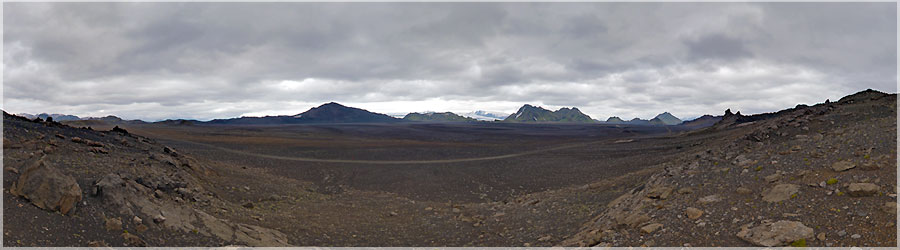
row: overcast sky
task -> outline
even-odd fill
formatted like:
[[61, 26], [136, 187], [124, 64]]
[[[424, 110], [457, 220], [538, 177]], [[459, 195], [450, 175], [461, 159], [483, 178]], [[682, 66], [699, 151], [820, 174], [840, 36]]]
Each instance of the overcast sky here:
[[128, 119], [158, 120], [168, 118], [206, 119], [266, 115], [292, 115], [330, 101], [383, 113], [486, 110], [512, 113], [525, 103], [552, 109], [575, 106], [600, 121], [610, 116], [650, 118], [666, 110], [683, 119], [708, 114], [721, 115], [727, 107], [746, 114], [775, 111], [800, 104], [814, 104], [869, 88], [896, 93], [897, 16], [895, 3], [585, 3], [499, 4], [477, 3], [103, 3], [3, 3], [3, 110], [14, 113], [60, 113], [88, 116], [116, 115]]

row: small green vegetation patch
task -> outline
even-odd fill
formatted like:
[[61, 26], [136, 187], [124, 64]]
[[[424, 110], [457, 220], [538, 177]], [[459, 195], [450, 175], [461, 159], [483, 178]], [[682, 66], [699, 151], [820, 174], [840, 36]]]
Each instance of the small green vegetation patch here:
[[793, 242], [791, 244], [792, 247], [807, 247], [807, 244], [805, 239], [801, 239]]
[[833, 185], [837, 183], [839, 181], [835, 178], [831, 178], [826, 181], [827, 186], [828, 185]]

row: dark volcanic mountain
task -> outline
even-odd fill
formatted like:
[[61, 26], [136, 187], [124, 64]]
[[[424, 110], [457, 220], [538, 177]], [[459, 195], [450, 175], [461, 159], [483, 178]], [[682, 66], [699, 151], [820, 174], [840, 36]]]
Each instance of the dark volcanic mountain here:
[[576, 108], [562, 108], [556, 111], [550, 111], [546, 109], [526, 104], [523, 106], [515, 113], [503, 120], [505, 122], [562, 122], [585, 123], [595, 122], [594, 120], [581, 112]]
[[289, 124], [312, 123], [382, 123], [401, 122], [401, 119], [391, 117], [384, 114], [370, 112], [362, 109], [344, 106], [338, 103], [330, 102], [293, 116], [276, 116], [254, 117], [246, 117], [227, 119], [218, 119], [207, 122], [213, 124]]
[[617, 124], [621, 124], [625, 123], [625, 121], [618, 117], [614, 116], [613, 117], [609, 117], [606, 121], [606, 123]]
[[658, 115], [650, 120], [646, 120], [638, 118], [633, 119], [628, 121], [625, 121], [620, 118], [615, 116], [609, 117], [605, 123], [612, 124], [617, 124], [640, 125], [655, 125], [659, 126], [666, 125], [676, 125], [681, 123], [682, 121], [676, 117], [667, 112], [665, 112]]
[[333, 101], [311, 109], [295, 116], [300, 121], [310, 123], [367, 123], [372, 122], [376, 123], [381, 122], [398, 122], [402, 120], [383, 114], [370, 112], [366, 110], [362, 109], [344, 106]]
[[626, 122], [626, 124], [637, 125], [651, 125], [649, 121], [650, 120], [646, 120], [638, 118], [633, 118], [633, 119]]
[[683, 126], [699, 128], [711, 126], [722, 119], [722, 117], [720, 116], [705, 115], [693, 120], [685, 121], [679, 125]]
[[437, 113], [435, 112], [430, 112], [428, 113], [410, 113], [405, 116], [402, 120], [415, 121], [443, 122], [474, 122], [478, 120], [472, 118], [460, 116], [454, 113], [450, 112]]
[[112, 125], [133, 124], [145, 124], [146, 122], [137, 119], [133, 120], [125, 120], [113, 115], [109, 115], [105, 117], [92, 117], [80, 118], [80, 120], [58, 120], [61, 122], [70, 126], [74, 126], [78, 127], [83, 126]]
[[676, 125], [682, 123], [682, 120], [674, 116], [670, 113], [669, 112], [665, 112], [658, 115], [654, 118], [650, 120], [650, 123], [656, 125]]

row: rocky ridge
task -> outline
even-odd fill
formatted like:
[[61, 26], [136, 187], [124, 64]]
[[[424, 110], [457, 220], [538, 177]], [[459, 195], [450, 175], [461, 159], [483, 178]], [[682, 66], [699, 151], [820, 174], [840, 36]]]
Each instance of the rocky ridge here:
[[611, 202], [576, 234], [559, 243], [564, 246], [861, 246], [896, 246], [896, 96], [868, 90], [844, 98], [836, 103], [827, 102], [813, 106], [802, 106], [777, 113], [754, 117], [729, 112], [713, 127], [689, 133], [696, 134], [724, 131], [729, 134], [704, 151], [656, 166], [659, 171], [642, 184]]
[[[290, 246], [287, 237], [277, 230], [244, 223], [234, 222], [215, 215], [240, 205], [220, 199], [215, 193], [207, 191], [205, 177], [216, 174], [206, 166], [172, 148], [160, 145], [147, 138], [131, 134], [120, 127], [108, 132], [74, 128], [54, 122], [27, 119], [4, 113], [4, 188], [10, 192], [4, 192], [5, 237], [16, 233], [18, 238], [25, 238], [29, 235], [57, 234], [56, 240], [45, 245], [117, 246], [192, 245], [204, 242], [211, 245], [278, 246]], [[55, 211], [65, 217], [52, 216]], [[91, 242], [84, 242], [92, 233]], [[44, 222], [54, 225], [40, 227]], [[22, 213], [35, 215], [25, 217]]]

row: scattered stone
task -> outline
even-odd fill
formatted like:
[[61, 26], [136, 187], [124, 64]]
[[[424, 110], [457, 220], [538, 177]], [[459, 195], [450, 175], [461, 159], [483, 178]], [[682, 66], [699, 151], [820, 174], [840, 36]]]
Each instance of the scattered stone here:
[[389, 211], [389, 216], [398, 216], [398, 213], [393, 211], [391, 211], [390, 213]]
[[125, 232], [121, 234], [127, 246], [136, 247], [147, 247], [146, 242], [145, 242], [137, 236], [129, 233]]
[[723, 199], [718, 195], [711, 195], [700, 198], [698, 201], [699, 203], [704, 204], [712, 203], [721, 201]]
[[253, 203], [251, 202], [247, 202], [242, 205], [242, 206], [249, 209], [253, 209], [255, 207]]
[[88, 241], [88, 246], [91, 247], [109, 247], [109, 245], [103, 241], [90, 241], [89, 243]]
[[733, 164], [740, 167], [744, 167], [754, 163], [756, 162], [749, 159], [749, 158], [742, 154], [735, 157]]
[[747, 194], [751, 194], [752, 192], [752, 190], [742, 187], [740, 187], [736, 189], [736, 193], [745, 195]]
[[781, 178], [781, 174], [777, 173], [771, 175], [769, 175], [765, 177], [764, 178], [766, 182], [772, 183], [777, 181]]
[[680, 194], [688, 194], [693, 193], [693, 191], [692, 189], [688, 187], [684, 187], [677, 190], [677, 193]]
[[173, 149], [167, 146], [165, 146], [163, 150], [164, 152], [173, 156], [178, 156], [178, 153]]
[[72, 137], [71, 140], [72, 142], [79, 143], [85, 143], [87, 142], [83, 139], [79, 137]]
[[652, 233], [662, 227], [663, 225], [659, 223], [651, 223], [653, 224], [649, 224], [641, 228], [641, 231], [648, 234]]
[[742, 226], [741, 230], [736, 236], [755, 245], [768, 247], [789, 245], [793, 242], [800, 240], [812, 239], [814, 236], [814, 232], [812, 228], [807, 227], [800, 222], [792, 221], [783, 220], [775, 222], [765, 222], [758, 226], [751, 228], [752, 223]]
[[73, 177], [64, 174], [41, 159], [24, 169], [18, 179], [12, 186], [10, 190], [11, 194], [24, 197], [32, 202], [36, 206], [46, 210], [55, 211], [59, 211], [63, 214], [71, 215], [74, 211], [77, 203], [82, 200], [82, 191]]
[[108, 231], [121, 231], [122, 229], [122, 220], [119, 218], [106, 218], [105, 221], [105, 229]]
[[880, 191], [880, 187], [878, 185], [870, 183], [851, 183], [848, 188], [848, 195], [858, 197], [866, 196], [870, 196], [874, 195]]
[[537, 239], [539, 240], [537, 241], [544, 242], [552, 240], [552, 236], [550, 235], [547, 235], [543, 236]]
[[897, 212], [897, 203], [895, 202], [885, 202], [883, 206], [881, 207], [882, 211], [887, 212], [885, 213], [896, 214]]
[[11, 166], [7, 166], [3, 168], [5, 169], [3, 170], [16, 174], [20, 173], [18, 172], [20, 171], [16, 168]]
[[656, 187], [649, 190], [648, 191], [646, 196], [649, 198], [658, 199], [666, 199], [672, 194], [673, 188], [669, 187]]
[[423, 209], [426, 211], [432, 211], [433, 209], [433, 207], [427, 207]]
[[861, 235], [857, 234], [854, 234], [852, 235], [851, 236], [852, 239], [857, 239], [861, 238]]
[[699, 209], [691, 207], [688, 207], [685, 211], [685, 213], [689, 219], [695, 220], [701, 217], [703, 213], [703, 211]]
[[103, 147], [104, 145], [102, 143], [94, 141], [87, 141], [87, 145], [93, 147]]
[[838, 162], [832, 164], [832, 169], [835, 171], [839, 172], [848, 170], [856, 167], [856, 164], [850, 161], [846, 160]]
[[767, 190], [762, 193], [762, 199], [767, 202], [777, 202], [786, 200], [792, 198], [792, 195], [796, 194], [799, 190], [799, 186], [794, 184], [779, 184]]
[[153, 218], [153, 221], [158, 224], [164, 223], [166, 219], [165, 217], [161, 215], [158, 215]]
[[847, 232], [843, 230], [838, 232], [838, 236], [841, 237], [845, 236], [847, 233]]
[[139, 224], [135, 227], [138, 233], [142, 233], [148, 230], [149, 229], [146, 225], [142, 224]]
[[461, 213], [461, 210], [459, 208], [455, 208], [455, 207], [450, 210], [454, 213]]
[[88, 150], [91, 152], [99, 154], [108, 154], [108, 151], [106, 149], [97, 147], [95, 147]]
[[825, 241], [826, 239], [826, 235], [823, 231], [822, 233], [820, 233], [815, 237], [820, 241]]

